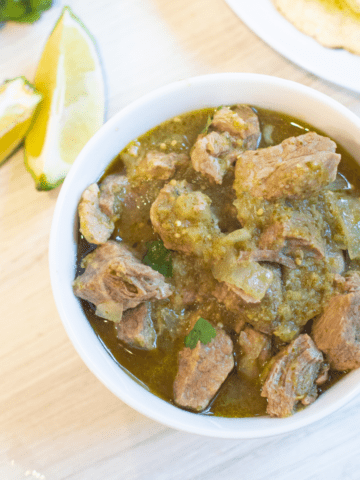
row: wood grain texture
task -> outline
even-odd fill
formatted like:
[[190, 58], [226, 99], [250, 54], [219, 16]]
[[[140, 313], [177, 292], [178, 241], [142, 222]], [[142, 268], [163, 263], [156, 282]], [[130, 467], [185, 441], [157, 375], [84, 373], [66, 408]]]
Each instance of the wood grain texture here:
[[[0, 480], [40, 479], [45, 480], [201, 480], [205, 479], [280, 480], [296, 479], [309, 480], [358, 480], [360, 464], [358, 426], [360, 422], [360, 397], [330, 417], [297, 432], [268, 439], [240, 441], [210, 439], [175, 431], [142, 416], [116, 398], [88, 371], [65, 334], [52, 297], [48, 269], [48, 243], [52, 217], [59, 189], [51, 192], [37, 192], [23, 162], [23, 154], [21, 150], [0, 168], [0, 366]], [[136, 98], [168, 82], [199, 74], [230, 71], [263, 73], [297, 81], [330, 95], [360, 115], [360, 96], [323, 81], [286, 60], [261, 41], [239, 20], [222, 0], [104, 0], [100, 3], [81, 0], [68, 0], [69, 4], [93, 34], [101, 55], [107, 83], [107, 119]], [[36, 24], [29, 26], [10, 23], [0, 29], [0, 82], [21, 74], [32, 79], [44, 44], [65, 2], [59, 0]]]

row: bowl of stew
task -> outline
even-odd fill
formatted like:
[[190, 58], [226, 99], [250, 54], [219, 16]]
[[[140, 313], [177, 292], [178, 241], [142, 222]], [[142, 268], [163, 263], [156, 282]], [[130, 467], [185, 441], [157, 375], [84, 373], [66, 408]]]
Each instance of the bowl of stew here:
[[334, 412], [360, 392], [360, 347], [359, 338], [360, 312], [360, 119], [341, 104], [311, 88], [279, 78], [253, 74], [230, 73], [201, 76], [173, 83], [144, 96], [119, 112], [98, 131], [76, 160], [60, 191], [54, 215], [50, 239], [49, 257], [52, 288], [59, 315], [72, 342], [87, 366], [116, 396], [141, 413], [170, 427], [202, 435], [226, 438], [253, 438], [274, 435], [298, 429]]

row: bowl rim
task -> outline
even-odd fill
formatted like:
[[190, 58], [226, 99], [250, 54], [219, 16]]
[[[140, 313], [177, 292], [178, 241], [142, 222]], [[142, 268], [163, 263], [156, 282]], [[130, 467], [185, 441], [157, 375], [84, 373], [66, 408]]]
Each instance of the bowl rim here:
[[[264, 86], [271, 85], [289, 89], [326, 104], [344, 116], [360, 130], [360, 119], [343, 105], [324, 94], [302, 84], [272, 76], [259, 74], [231, 72], [204, 75], [192, 77], [165, 85], [142, 96], [122, 109], [103, 125], [84, 147], [75, 161], [61, 188], [55, 207], [51, 228], [49, 246], [49, 265], [51, 285], [57, 309], [65, 329], [75, 349], [92, 373], [113, 393], [131, 407], [150, 418], [175, 429], [208, 437], [245, 439], [267, 437], [290, 432], [315, 422], [334, 412], [353, 398], [360, 392], [360, 382], [355, 382], [344, 394], [340, 394], [338, 389], [333, 401], [325, 405], [320, 409], [314, 409], [312, 405], [290, 417], [282, 419], [264, 417], [234, 418], [215, 417], [191, 413], [168, 403], [147, 391], [133, 380], [115, 361], [97, 337], [97, 354], [101, 355], [102, 367], [90, 352], [86, 341], [91, 341], [95, 345], [91, 336], [95, 334], [91, 328], [91, 334], [85, 325], [88, 321], [83, 312], [79, 317], [79, 324], [86, 334], [86, 339], [79, 338], [67, 304], [64, 300], [64, 293], [58, 274], [60, 260], [58, 255], [61, 235], [61, 215], [71, 188], [83, 166], [95, 146], [104, 141], [105, 137], [120, 123], [128, 117], [130, 113], [142, 108], [154, 101], [183, 90], [190, 86], [199, 86], [222, 82], [261, 82]], [[133, 383], [131, 388], [139, 394], [141, 389], [148, 401], [134, 398], [134, 392], [128, 390], [129, 382]], [[73, 225], [76, 213], [72, 212], [72, 221]], [[319, 398], [315, 404], [325, 397], [326, 393]], [[199, 422], [199, 416], [208, 420]]]

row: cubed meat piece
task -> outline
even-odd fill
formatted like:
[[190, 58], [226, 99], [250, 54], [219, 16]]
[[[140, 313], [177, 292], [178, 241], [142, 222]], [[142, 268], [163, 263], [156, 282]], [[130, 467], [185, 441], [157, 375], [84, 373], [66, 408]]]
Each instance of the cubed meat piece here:
[[258, 378], [261, 371], [264, 365], [271, 357], [271, 339], [266, 335], [253, 329], [252, 327], [246, 325], [245, 329], [240, 332], [239, 339], [239, 344], [241, 348], [241, 356], [238, 361], [237, 366], [237, 370], [248, 378], [254, 379]]
[[218, 224], [218, 220], [210, 208], [211, 201], [209, 197], [201, 192], [197, 191], [193, 191], [191, 186], [185, 181], [177, 182], [174, 179], [161, 190], [157, 198], [151, 207], [150, 216], [152, 224], [156, 232], [158, 232], [163, 241], [166, 248], [200, 256], [208, 249], [211, 248], [212, 242], [221, 234]]
[[118, 174], [113, 174], [106, 177], [100, 185], [100, 192], [99, 205], [102, 212], [106, 215], [115, 223], [120, 217], [123, 205], [128, 194], [129, 184], [126, 176]]
[[258, 117], [254, 111], [248, 105], [237, 105], [233, 110], [225, 106], [215, 112], [211, 125], [212, 127], [221, 132], [227, 132], [231, 135], [239, 138], [243, 140], [243, 148], [246, 149], [252, 150], [256, 149], [260, 138], [260, 130]]
[[247, 123], [247, 128], [244, 133], [244, 142], [243, 147], [248, 150], [256, 150], [260, 142], [261, 134], [260, 129], [260, 125], [258, 117], [254, 110], [250, 107], [246, 105], [242, 105], [238, 104], [234, 110], [238, 115], [241, 118]]
[[317, 392], [316, 382], [324, 359], [322, 353], [318, 350], [310, 337], [306, 334], [300, 335], [274, 357], [273, 362], [264, 384], [261, 395], [268, 399], [267, 413], [273, 417], [287, 417], [294, 413], [299, 401], [307, 405], [316, 399], [318, 393]]
[[75, 295], [96, 305], [99, 311], [105, 311], [104, 317], [113, 320], [112, 314], [106, 317], [106, 308], [109, 304], [113, 313], [115, 304], [119, 305], [119, 311], [134, 308], [144, 301], [167, 298], [173, 292], [161, 274], [140, 262], [124, 244], [113, 241], [109, 241], [97, 248], [83, 259], [82, 266], [86, 270], [83, 274], [77, 277], [73, 283], [73, 290]]
[[291, 137], [285, 140], [279, 145], [254, 151], [247, 151], [240, 154], [236, 163], [234, 187], [238, 196], [245, 192], [249, 192], [254, 197], [259, 197], [269, 200], [274, 200], [282, 197], [287, 198], [300, 199], [316, 194], [326, 185], [335, 180], [338, 166], [341, 156], [335, 153], [336, 145], [333, 141], [326, 137], [321, 136], [313, 132], [296, 137]]
[[239, 105], [233, 111], [228, 107], [223, 107], [215, 112], [210, 128], [215, 129], [209, 133], [199, 135], [191, 152], [191, 159], [194, 169], [213, 180], [218, 184], [222, 184], [223, 178], [230, 167], [236, 160], [238, 155], [244, 150], [257, 148], [258, 141], [260, 137], [260, 133], [258, 117], [252, 109], [245, 105]]
[[131, 346], [142, 348], [148, 350], [154, 349], [156, 346], [156, 333], [151, 316], [151, 308], [150, 303], [143, 303], [135, 308], [127, 310], [123, 315], [121, 321], [115, 325], [116, 334], [119, 339]]
[[83, 193], [79, 205], [78, 210], [80, 222], [80, 231], [88, 242], [96, 244], [100, 244], [104, 243], [109, 239], [115, 228], [115, 223], [120, 217], [123, 204], [127, 195], [129, 186], [127, 178], [122, 175], [115, 174], [108, 176], [100, 185], [100, 189], [96, 183], [89, 186]]
[[99, 202], [100, 196], [100, 191], [98, 186], [95, 182], [87, 188], [83, 193], [78, 207], [78, 211], [80, 223], [80, 231], [87, 241], [94, 244], [101, 244], [106, 242], [110, 237], [115, 227], [114, 223], [100, 208]]
[[206, 135], [199, 135], [190, 153], [193, 167], [196, 171], [213, 180], [218, 184], [222, 184], [223, 178], [228, 169], [235, 161], [238, 153], [240, 153], [239, 146], [236, 150], [233, 146], [233, 142], [230, 136], [226, 133], [221, 134], [215, 131], [214, 131]]
[[174, 152], [168, 153], [160, 152], [155, 150], [147, 152], [145, 156], [137, 165], [133, 173], [132, 178], [141, 181], [141, 182], [155, 180], [166, 180], [171, 178], [175, 173], [177, 167], [181, 165], [185, 165], [190, 162], [188, 155]]
[[292, 253], [299, 249], [304, 250], [308, 253], [313, 255], [318, 258], [324, 257], [325, 249], [325, 243], [320, 230], [311, 216], [299, 212], [295, 212], [290, 215], [284, 215], [284, 218], [281, 218], [265, 229], [260, 238], [259, 243], [260, 249], [281, 250], [286, 254]]
[[326, 207], [325, 213], [333, 233], [334, 240], [340, 249], [347, 249], [351, 260], [360, 259], [360, 202], [359, 198], [349, 195], [346, 197], [339, 195], [336, 192], [328, 191], [323, 194]]
[[344, 295], [338, 295], [332, 298], [321, 316], [314, 321], [312, 331], [312, 335], [317, 346], [320, 349], [326, 354], [332, 368], [340, 370], [354, 369], [360, 367], [360, 289]]
[[177, 405], [197, 411], [201, 411], [205, 409], [218, 391], [230, 372], [234, 368], [233, 345], [230, 337], [222, 329], [217, 329], [215, 337], [206, 346], [199, 341], [194, 349], [186, 347], [179, 352], [179, 368], [174, 383], [174, 400]]

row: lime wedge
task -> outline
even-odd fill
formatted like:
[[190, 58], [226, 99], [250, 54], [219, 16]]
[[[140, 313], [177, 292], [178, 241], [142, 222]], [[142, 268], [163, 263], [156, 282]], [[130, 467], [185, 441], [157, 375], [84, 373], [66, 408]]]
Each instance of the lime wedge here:
[[42, 97], [28, 81], [23, 77], [19, 77], [14, 79], [6, 81], [0, 88], [0, 164], [8, 158], [11, 154], [20, 144], [29, 129], [34, 112]]
[[82, 148], [100, 127], [104, 119], [104, 84], [101, 66], [93, 40], [85, 28], [72, 12], [69, 7], [65, 7], [62, 14], [48, 40], [43, 51], [35, 76], [35, 85], [37, 90], [42, 93], [44, 100], [35, 113], [33, 125], [25, 141], [25, 164], [35, 180], [37, 190], [49, 190], [54, 188], [62, 182]]

